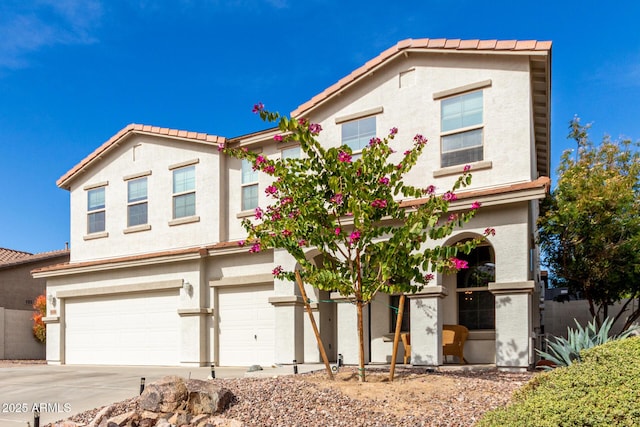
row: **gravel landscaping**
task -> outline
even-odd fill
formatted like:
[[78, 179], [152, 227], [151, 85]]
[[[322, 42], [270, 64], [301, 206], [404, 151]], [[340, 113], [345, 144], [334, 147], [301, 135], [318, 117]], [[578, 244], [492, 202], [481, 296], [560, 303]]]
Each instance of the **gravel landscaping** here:
[[[517, 373], [507, 373], [494, 370], [428, 372], [424, 369], [412, 368], [398, 368], [394, 382], [388, 382], [388, 369], [367, 368], [367, 383], [358, 383], [355, 368], [342, 368], [335, 381], [329, 381], [324, 372], [268, 378], [218, 379], [212, 380], [231, 391], [235, 396], [235, 400], [223, 414], [181, 425], [201, 427], [219, 425], [246, 426], [473, 426], [485, 411], [507, 404], [515, 390], [527, 382], [534, 374], [529, 372]], [[88, 425], [102, 408], [95, 409], [72, 417], [63, 425]], [[113, 407], [112, 416], [138, 410], [135, 398], [117, 404]]]

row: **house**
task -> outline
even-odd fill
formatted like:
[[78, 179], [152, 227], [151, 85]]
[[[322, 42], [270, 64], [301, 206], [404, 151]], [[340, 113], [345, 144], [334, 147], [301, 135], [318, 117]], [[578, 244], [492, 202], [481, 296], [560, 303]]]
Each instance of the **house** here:
[[26, 252], [0, 248], [0, 359], [45, 359], [45, 350], [44, 345], [35, 339], [32, 330], [33, 323], [32, 316], [34, 312], [33, 305], [37, 297], [45, 292], [46, 280], [42, 278], [36, 279], [32, 278], [31, 273], [32, 269], [63, 263], [69, 261], [69, 250], [62, 250], [33, 254]]
[[[247, 163], [218, 152], [218, 144], [247, 147], [270, 157], [300, 156], [299, 147], [274, 142], [275, 128], [233, 138], [136, 124], [125, 127], [59, 179], [57, 185], [71, 193], [71, 258], [68, 264], [35, 270], [34, 277], [47, 279], [47, 292], [59, 305], [46, 316], [48, 363], [84, 364], [241, 365], [321, 361], [318, 349], [296, 285], [273, 278], [271, 271], [277, 265], [294, 269], [295, 262], [283, 251], [264, 251], [254, 255], [235, 243], [246, 235], [239, 221], [253, 215], [255, 207], [269, 204], [264, 192], [268, 177], [255, 173]], [[411, 147], [413, 134], [425, 134], [431, 141], [407, 180], [410, 185], [434, 185], [444, 193], [468, 164], [472, 167], [473, 182], [452, 205], [453, 211], [467, 209], [474, 200], [484, 205], [472, 221], [441, 244], [448, 244], [482, 234], [489, 226], [497, 232], [467, 257], [470, 268], [455, 275], [438, 275], [434, 284], [409, 298], [404, 328], [412, 332], [411, 364], [437, 367], [443, 364], [441, 331], [443, 324], [462, 324], [471, 329], [464, 356], [471, 363], [495, 363], [500, 369], [523, 369], [532, 366], [539, 325], [538, 299], [541, 282], [535, 238], [539, 202], [549, 190], [551, 42], [527, 41], [408, 39], [396, 44], [297, 108], [291, 115], [321, 124], [320, 142], [329, 145], [348, 144], [356, 153], [375, 135], [384, 135], [392, 126], [401, 129], [394, 142], [399, 153]], [[315, 314], [330, 360], [342, 355], [346, 364], [358, 363], [355, 308], [338, 295], [308, 289]], [[379, 295], [366, 312], [366, 362], [387, 364], [391, 359], [395, 296]], [[308, 257], [317, 261], [318, 254], [310, 251]]]

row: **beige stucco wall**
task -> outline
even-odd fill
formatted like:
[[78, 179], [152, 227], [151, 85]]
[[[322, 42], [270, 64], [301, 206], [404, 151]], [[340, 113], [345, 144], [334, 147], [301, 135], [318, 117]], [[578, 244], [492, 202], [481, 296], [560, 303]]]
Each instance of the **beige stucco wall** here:
[[[190, 142], [168, 140], [157, 137], [136, 135], [114, 149], [102, 159], [99, 168], [89, 168], [72, 183], [71, 194], [71, 232], [72, 262], [114, 257], [210, 244], [219, 241], [220, 231], [218, 219], [220, 215], [220, 187], [218, 183], [220, 171], [220, 156], [216, 147]], [[169, 166], [196, 160], [196, 210], [197, 222], [171, 226], [172, 217], [172, 171]], [[126, 234], [127, 225], [127, 182], [123, 178], [148, 171], [152, 171], [148, 178], [148, 223], [152, 229]], [[87, 192], [84, 187], [107, 182], [105, 194], [107, 237], [87, 240]]]

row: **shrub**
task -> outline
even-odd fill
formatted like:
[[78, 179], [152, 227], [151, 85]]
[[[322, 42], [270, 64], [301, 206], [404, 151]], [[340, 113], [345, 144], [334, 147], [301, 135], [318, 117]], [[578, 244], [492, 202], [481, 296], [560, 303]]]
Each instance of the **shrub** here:
[[[551, 342], [547, 340], [549, 352], [545, 352], [536, 350], [542, 357], [552, 362], [557, 366], [567, 366], [575, 362], [581, 362], [581, 351], [598, 346], [610, 341], [626, 338], [635, 332], [636, 328], [631, 328], [618, 335], [610, 335], [609, 333], [615, 319], [606, 318], [599, 329], [594, 318], [584, 329], [574, 318], [577, 329], [568, 328], [568, 338], [560, 337], [554, 337], [556, 342]], [[552, 367], [547, 367], [547, 369], [552, 369]]]
[[614, 426], [640, 426], [640, 347], [640, 336], [626, 339], [615, 341], [584, 351], [581, 355], [583, 362], [536, 375], [527, 385], [514, 394], [514, 398], [509, 406], [486, 413], [478, 425], [482, 427], [491, 426]]
[[43, 321], [43, 318], [46, 314], [46, 299], [45, 295], [38, 296], [33, 305], [33, 307], [35, 310], [32, 316], [33, 324], [33, 328], [32, 328], [34, 336], [38, 341], [42, 342], [46, 342], [46, 326]]

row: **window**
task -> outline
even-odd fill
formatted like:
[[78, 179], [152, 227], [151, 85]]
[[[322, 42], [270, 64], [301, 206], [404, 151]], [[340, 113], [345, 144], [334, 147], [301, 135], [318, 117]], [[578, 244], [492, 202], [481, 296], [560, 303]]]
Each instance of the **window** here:
[[441, 100], [441, 140], [442, 148], [441, 167], [459, 165], [483, 160], [483, 91], [477, 91]]
[[[399, 295], [390, 295], [390, 302], [391, 316], [390, 332], [395, 332], [397, 319], [398, 318], [400, 297]], [[402, 320], [401, 328], [401, 332], [410, 332], [410, 302], [409, 298], [405, 296], [404, 309]]]
[[479, 246], [468, 255], [461, 254], [458, 258], [468, 261], [468, 268], [461, 270], [457, 273], [458, 317], [458, 323], [465, 326], [470, 330], [487, 329], [495, 329], [495, 297], [488, 289], [488, 283], [495, 281], [495, 266], [492, 248], [488, 246]]
[[148, 220], [147, 186], [147, 178], [146, 177], [128, 181], [128, 200], [127, 223], [128, 227], [146, 224]]
[[195, 166], [189, 166], [173, 170], [173, 219], [176, 219], [195, 215], [195, 203], [196, 199], [195, 186]]
[[242, 185], [242, 204], [241, 208], [243, 211], [258, 208], [258, 171], [253, 169], [253, 165], [248, 160], [244, 159], [242, 161], [242, 177], [241, 181]]
[[92, 233], [105, 232], [105, 187], [93, 189], [88, 191], [88, 210], [87, 231], [90, 235]]
[[290, 147], [282, 149], [281, 152], [281, 158], [284, 159], [299, 159], [301, 151], [300, 146], [293, 146], [295, 147]]
[[370, 140], [376, 136], [376, 117], [374, 116], [348, 122], [342, 124], [342, 145], [346, 145], [350, 147], [353, 153], [359, 153], [362, 149], [368, 145]]

